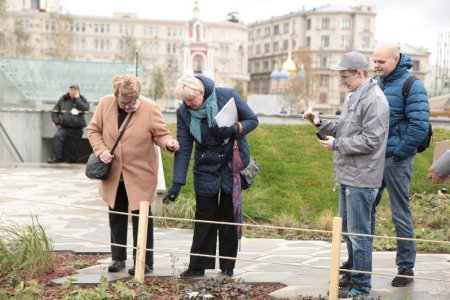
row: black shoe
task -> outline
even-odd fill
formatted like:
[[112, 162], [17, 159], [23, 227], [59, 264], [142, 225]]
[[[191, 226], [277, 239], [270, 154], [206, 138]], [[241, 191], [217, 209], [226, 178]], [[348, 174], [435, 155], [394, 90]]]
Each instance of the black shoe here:
[[[343, 263], [339, 268], [340, 269], [346, 269], [350, 270], [351, 268], [349, 261], [347, 261]], [[340, 275], [345, 274], [349, 274], [348, 272], [340, 271], [339, 272]]]
[[108, 272], [118, 272], [122, 269], [125, 268], [125, 260], [117, 261], [119, 260], [112, 260], [108, 268]]
[[[146, 266], [145, 269], [144, 275], [145, 274], [149, 273], [153, 271], [153, 267], [151, 266]], [[135, 274], [135, 266], [131, 267], [133, 268], [128, 269], [128, 273], [132, 276], [136, 275]]]
[[339, 280], [339, 287], [342, 288], [346, 288], [350, 287], [351, 281], [350, 273], [344, 273], [344, 274]]
[[47, 158], [47, 163], [51, 163], [49, 164], [56, 163], [61, 163], [62, 161], [58, 159], [54, 158], [49, 158], [48, 160]]
[[233, 269], [222, 269], [221, 274], [222, 275], [230, 277], [234, 276], [233, 275]]
[[191, 278], [204, 276], [205, 269], [194, 269], [188, 268], [188, 269], [181, 273], [180, 276], [181, 279], [191, 279]]
[[[410, 285], [415, 280], [412, 278], [408, 278], [400, 277], [396, 276], [392, 281], [391, 285], [394, 287], [404, 287]], [[404, 269], [406, 270], [400, 270], [398, 273], [398, 275], [414, 276], [414, 274], [413, 270], [409, 269]]]

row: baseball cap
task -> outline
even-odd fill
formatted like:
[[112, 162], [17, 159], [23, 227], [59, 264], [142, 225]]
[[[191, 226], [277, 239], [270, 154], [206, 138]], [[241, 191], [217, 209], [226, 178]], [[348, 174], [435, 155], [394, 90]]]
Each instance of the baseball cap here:
[[70, 88], [74, 88], [78, 90], [81, 89], [78, 87], [80, 86], [76, 84], [72, 84], [68, 87]]
[[352, 51], [344, 54], [340, 62], [336, 66], [330, 67], [330, 69], [336, 71], [351, 70], [366, 69], [368, 66], [368, 61], [366, 57], [360, 53], [356, 51]]

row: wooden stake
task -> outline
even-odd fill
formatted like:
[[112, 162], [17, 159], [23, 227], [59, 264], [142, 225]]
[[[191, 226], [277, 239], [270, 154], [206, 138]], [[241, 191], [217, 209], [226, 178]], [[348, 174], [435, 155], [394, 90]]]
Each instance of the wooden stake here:
[[332, 248], [330, 268], [329, 285], [329, 300], [334, 300], [338, 299], [339, 275], [340, 248], [341, 243], [342, 229], [342, 217], [333, 217], [332, 244]]
[[146, 248], [147, 240], [148, 217], [150, 202], [146, 201], [140, 201], [139, 217], [138, 234], [137, 247], [135, 267], [135, 280], [141, 283], [144, 283], [145, 265]]

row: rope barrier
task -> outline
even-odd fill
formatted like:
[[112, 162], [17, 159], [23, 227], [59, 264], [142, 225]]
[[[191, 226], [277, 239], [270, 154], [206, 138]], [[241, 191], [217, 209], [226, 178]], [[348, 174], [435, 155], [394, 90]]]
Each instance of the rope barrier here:
[[[289, 263], [269, 261], [262, 261], [253, 259], [249, 259], [233, 257], [195, 253], [191, 253], [186, 251], [172, 251], [160, 249], [153, 249], [145, 248], [145, 251], [172, 254], [186, 255], [204, 257], [209, 258], [224, 259], [247, 262], [255, 262], [276, 265], [298, 267], [303, 268], [324, 269], [329, 270], [329, 267], [321, 266], [315, 266], [307, 264], [301, 263]], [[354, 270], [343, 269], [339, 269], [339, 271], [348, 272], [353, 272], [357, 273], [377, 275], [389, 277], [396, 276], [398, 277], [409, 278], [450, 283], [450, 280], [416, 276], [411, 276], [395, 274], [379, 272], [373, 272]], [[91, 242], [97, 244], [122, 247], [133, 249], [137, 249], [137, 247], [112, 243], [108, 243], [95, 240], [80, 238], [59, 234], [49, 233], [50, 235], [55, 236], [72, 239]]]
[[[205, 223], [209, 224], [230, 225], [234, 226], [237, 225], [241, 225], [245, 227], [249, 227], [262, 228], [282, 230], [288, 230], [308, 232], [317, 233], [330, 234], [333, 232], [329, 230], [310, 229], [289, 227], [256, 224], [242, 223], [226, 222], [218, 221], [200, 220], [180, 218], [172, 217], [152, 216], [148, 216], [148, 218], [157, 219], [177, 221]], [[3, 197], [15, 200], [33, 202], [65, 207], [83, 209], [105, 213], [111, 213], [115, 214], [139, 217], [138, 214], [129, 213], [125, 213], [101, 209], [97, 209], [89, 207], [73, 205], [54, 203], [49, 202], [45, 201], [26, 199], [7, 196], [1, 195]], [[371, 237], [386, 239], [390, 239], [410, 241], [441, 244], [450, 245], [450, 241], [446, 241], [434, 240], [415, 238], [395, 237], [380, 235], [374, 235], [354, 233], [350, 233], [342, 232], [342, 235], [350, 236]]]

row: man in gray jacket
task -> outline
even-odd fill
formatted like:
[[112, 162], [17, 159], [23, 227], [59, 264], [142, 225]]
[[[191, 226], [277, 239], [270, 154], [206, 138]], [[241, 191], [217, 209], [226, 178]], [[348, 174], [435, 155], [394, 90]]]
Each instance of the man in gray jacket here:
[[[371, 214], [372, 206], [382, 182], [385, 159], [385, 155], [388, 132], [389, 108], [386, 98], [376, 83], [367, 78], [368, 61], [366, 57], [355, 51], [344, 54], [338, 65], [329, 69], [339, 71], [341, 83], [352, 93], [344, 105], [339, 120], [335, 121], [320, 119], [316, 113], [306, 112], [303, 117], [310, 120], [318, 129], [321, 134], [325, 135], [324, 140], [319, 141], [322, 146], [334, 152], [334, 167], [336, 180], [340, 185], [339, 214], [343, 219], [343, 231], [348, 233], [371, 234]], [[339, 291], [339, 298], [371, 299], [371, 275], [359, 273], [357, 271], [372, 272], [372, 251], [373, 237], [345, 236], [345, 240], [347, 245], [349, 258], [347, 268], [355, 271], [350, 274], [349, 284], [342, 287]]]

